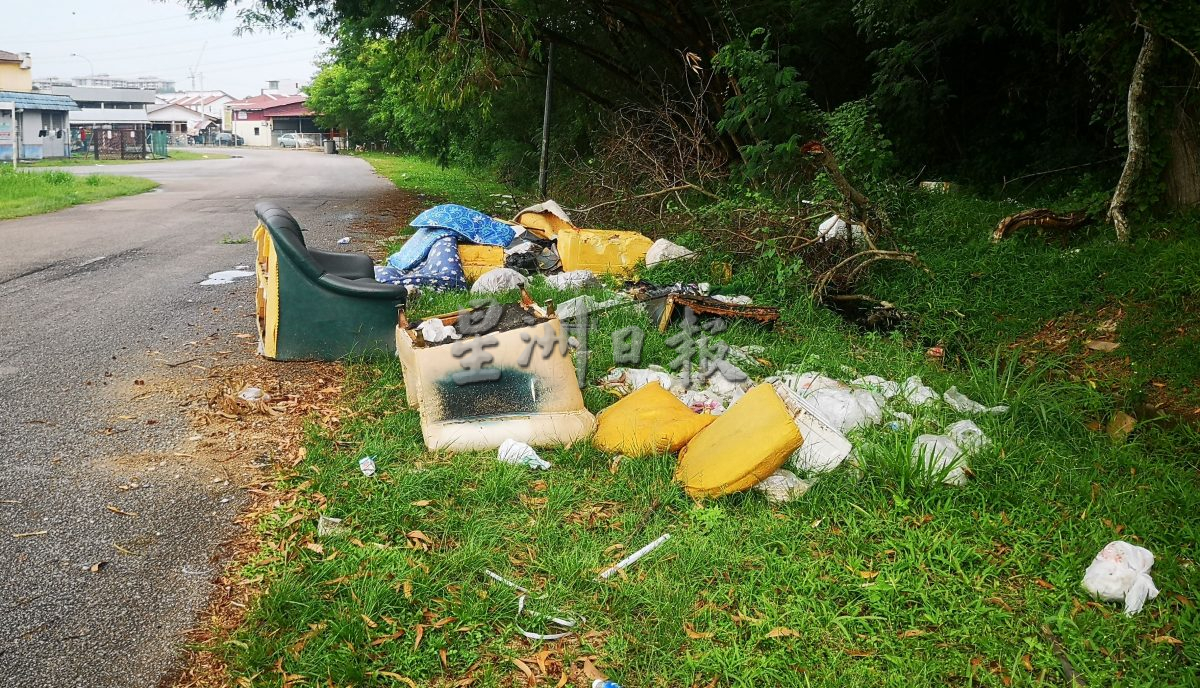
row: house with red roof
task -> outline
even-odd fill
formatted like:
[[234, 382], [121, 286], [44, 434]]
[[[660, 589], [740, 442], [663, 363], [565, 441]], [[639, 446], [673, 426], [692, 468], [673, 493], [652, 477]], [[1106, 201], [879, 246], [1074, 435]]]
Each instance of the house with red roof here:
[[315, 114], [305, 106], [307, 96], [303, 94], [288, 96], [266, 93], [257, 96], [225, 105], [225, 129], [244, 139], [245, 145], [258, 146], [277, 146], [280, 136], [287, 133], [312, 134], [314, 143], [320, 139], [315, 135], [321, 133], [313, 118]]

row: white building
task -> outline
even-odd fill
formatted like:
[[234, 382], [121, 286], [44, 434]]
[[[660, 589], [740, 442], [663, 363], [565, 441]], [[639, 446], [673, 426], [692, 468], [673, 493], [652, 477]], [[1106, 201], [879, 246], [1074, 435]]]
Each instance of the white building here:
[[182, 106], [216, 118], [220, 120], [223, 116], [226, 104], [233, 102], [237, 100], [224, 91], [215, 90], [207, 91], [185, 91], [158, 95], [158, 101]]

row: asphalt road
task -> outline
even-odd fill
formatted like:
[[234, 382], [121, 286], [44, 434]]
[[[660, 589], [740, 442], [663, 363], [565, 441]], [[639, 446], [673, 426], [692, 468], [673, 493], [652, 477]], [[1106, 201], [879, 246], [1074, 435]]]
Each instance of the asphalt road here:
[[176, 664], [181, 631], [194, 626], [219, 566], [218, 547], [234, 531], [232, 520], [244, 497], [222, 472], [175, 455], [185, 451], [191, 430], [177, 405], [126, 408], [133, 385], [168, 371], [164, 363], [194, 357], [198, 341], [223, 339], [234, 332], [254, 332], [251, 279], [215, 287], [198, 284], [211, 273], [253, 263], [253, 243], [222, 243], [248, 237], [254, 225], [253, 207], [259, 200], [279, 200], [309, 231], [309, 245], [329, 248], [378, 196], [395, 191], [362, 160], [305, 151], [242, 150], [242, 158], [75, 168], [71, 171], [144, 176], [162, 183], [155, 192], [77, 207], [42, 216], [0, 222], [0, 686], [155, 686]]

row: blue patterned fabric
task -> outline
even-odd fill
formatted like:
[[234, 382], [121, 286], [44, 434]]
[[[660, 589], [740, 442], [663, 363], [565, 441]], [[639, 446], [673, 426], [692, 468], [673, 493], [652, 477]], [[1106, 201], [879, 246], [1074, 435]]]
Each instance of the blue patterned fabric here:
[[454, 232], [448, 229], [420, 228], [405, 243], [400, 250], [389, 256], [386, 262], [388, 266], [400, 271], [408, 271], [426, 260], [431, 248], [436, 241], [446, 237], [455, 236]]
[[442, 204], [424, 211], [409, 224], [419, 228], [428, 227], [452, 230], [471, 243], [507, 247], [512, 241], [515, 235], [514, 229], [510, 226], [475, 210], [454, 204]]
[[375, 266], [375, 277], [378, 282], [410, 286], [438, 291], [465, 290], [468, 286], [457, 249], [457, 238], [452, 234], [435, 240], [427, 250], [425, 259], [413, 269], [405, 271], [389, 266]]

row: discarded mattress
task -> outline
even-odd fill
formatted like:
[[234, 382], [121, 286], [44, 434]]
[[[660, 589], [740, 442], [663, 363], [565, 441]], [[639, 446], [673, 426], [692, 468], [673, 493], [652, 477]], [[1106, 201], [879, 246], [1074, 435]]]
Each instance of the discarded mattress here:
[[760, 384], [746, 393], [723, 414], [695, 436], [681, 451], [675, 477], [692, 497], [713, 497], [749, 489], [773, 474], [802, 443], [804, 439], [797, 427], [787, 406], [770, 384]]
[[676, 452], [686, 445], [694, 436], [714, 421], [716, 416], [696, 413], [656, 381], [640, 388], [601, 412], [597, 417], [597, 430], [593, 440], [594, 447], [606, 452], [637, 456], [662, 452]]

